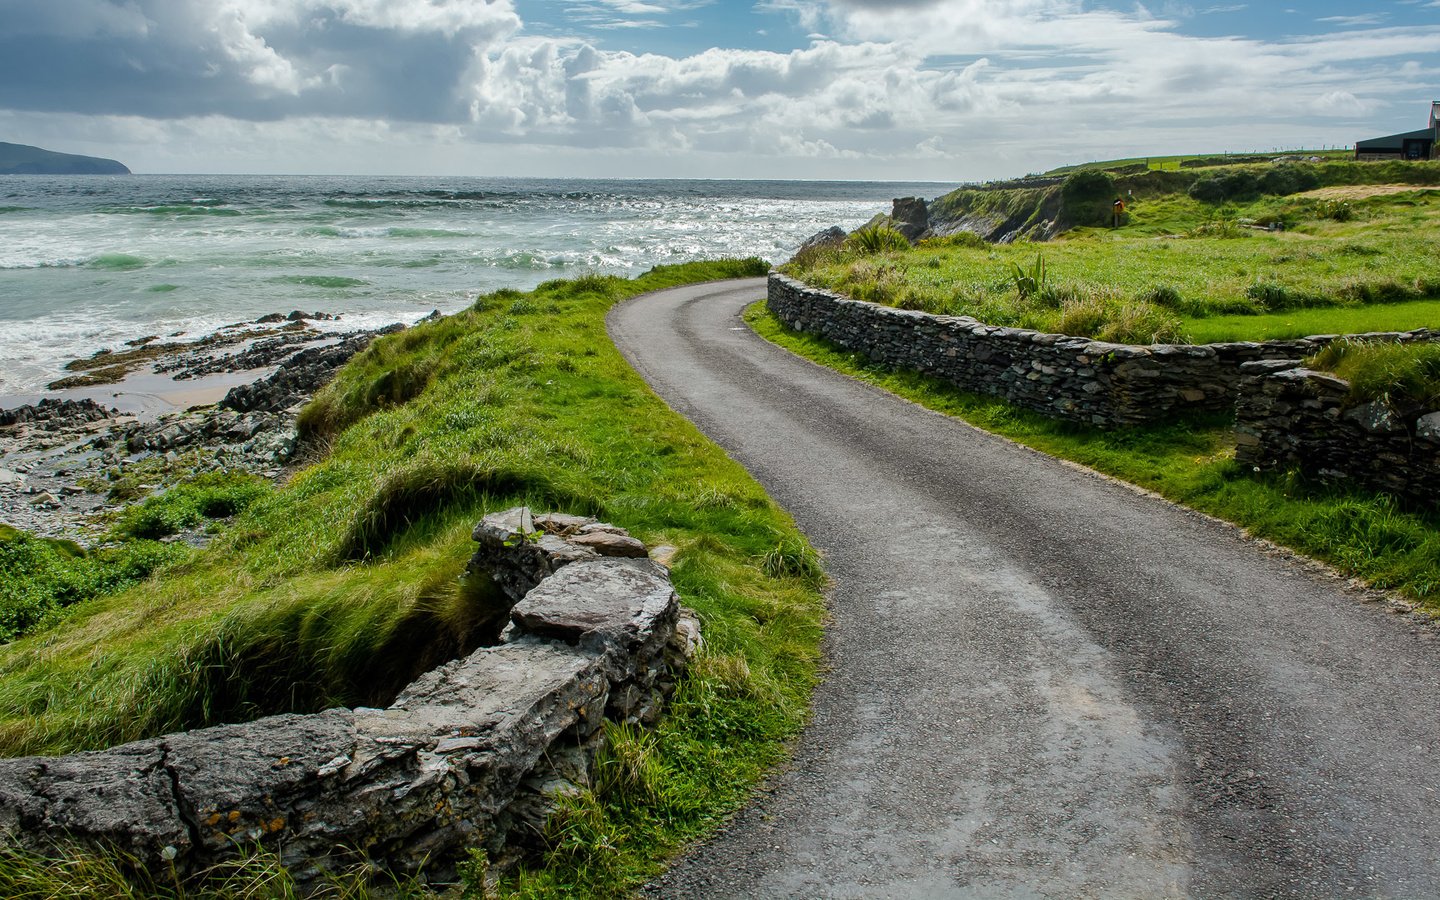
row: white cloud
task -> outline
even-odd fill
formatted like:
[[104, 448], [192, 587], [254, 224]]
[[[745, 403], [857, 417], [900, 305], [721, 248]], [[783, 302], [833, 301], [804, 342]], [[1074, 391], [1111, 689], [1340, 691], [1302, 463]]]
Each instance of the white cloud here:
[[[1075, 158], [1343, 142], [1392, 129], [1389, 120], [1355, 133], [1365, 117], [1409, 115], [1399, 100], [1440, 92], [1433, 65], [1440, 27], [1347, 28], [1318, 37], [1279, 39], [1187, 36], [1179, 21], [1195, 14], [1189, 5], [1173, 3], [1118, 11], [1075, 0], [764, 0], [753, 7], [811, 32], [806, 45], [783, 53], [723, 47], [683, 56], [613, 51], [578, 38], [531, 36], [509, 0], [56, 0], [49, 7], [24, 0], [0, 0], [0, 18], [13, 10], [16, 33], [50, 35], [58, 41], [121, 41], [147, 78], [163, 72], [181, 47], [204, 64], [159, 101], [178, 105], [190, 84], [213, 89], [160, 124], [146, 111], [108, 118], [120, 134], [138, 134], [143, 121], [184, 148], [200, 148], [206, 127], [224, 136], [223, 159], [243, 148], [260, 155], [286, 137], [307, 146], [333, 145], [370, 161], [395, 158], [366, 135], [382, 134], [399, 147], [440, 140], [435, 154], [413, 152], [402, 159], [511, 159], [507, 172], [575, 152], [621, 171], [649, 159], [664, 174], [779, 174], [808, 159], [810, 175], [983, 177], [1036, 169]], [[587, 27], [651, 28], [704, 4], [693, 0], [562, 0]], [[137, 153], [156, 155], [154, 134], [133, 141]], [[113, 100], [122, 107], [136, 92], [128, 86]], [[1236, 11], [1235, 5], [1200, 9], [1199, 14]], [[243, 141], [247, 129], [267, 140]]]
[[1319, 114], [1329, 116], [1357, 116], [1366, 114], [1377, 108], [1379, 104], [1373, 100], [1362, 100], [1349, 91], [1341, 90], [1331, 90], [1316, 98], [1311, 104], [1311, 109]]

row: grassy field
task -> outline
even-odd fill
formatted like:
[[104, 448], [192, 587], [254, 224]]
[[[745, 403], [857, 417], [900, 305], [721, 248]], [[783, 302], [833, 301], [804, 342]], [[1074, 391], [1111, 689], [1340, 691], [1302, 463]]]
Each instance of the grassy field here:
[[[1156, 492], [1177, 502], [1244, 527], [1248, 532], [1326, 562], [1345, 573], [1409, 597], [1430, 615], [1440, 615], [1440, 510], [1404, 506], [1386, 495], [1327, 486], [1292, 475], [1260, 475], [1244, 471], [1234, 462], [1233, 420], [1221, 416], [1113, 431], [1100, 431], [1057, 421], [1007, 405], [1002, 400], [968, 394], [943, 381], [913, 373], [888, 371], [822, 340], [786, 329], [758, 303], [747, 311], [746, 319], [762, 336], [816, 362], [878, 386], [923, 405], [1054, 456], [1067, 459]], [[1440, 358], [1429, 352], [1414, 368], [1426, 367], [1431, 391], [1440, 375]]]
[[1143, 167], [1157, 171], [1180, 171], [1187, 163], [1193, 166], [1209, 166], [1234, 164], [1241, 160], [1265, 160], [1282, 159], [1307, 160], [1313, 157], [1330, 160], [1350, 159], [1353, 155], [1351, 150], [1298, 150], [1267, 153], [1256, 152], [1246, 153], [1220, 153], [1138, 157], [1098, 161], [1064, 166], [1044, 172], [1044, 176], [1066, 175], [1083, 169], [1116, 170]]
[[[1075, 227], [1044, 243], [984, 244], [967, 235], [933, 240], [911, 250], [870, 252], [859, 246], [805, 254], [782, 268], [795, 277], [863, 300], [944, 314], [973, 316], [988, 323], [1140, 343], [1250, 339], [1320, 333], [1406, 329], [1438, 323], [1433, 302], [1440, 298], [1440, 193], [1423, 184], [1376, 185], [1366, 179], [1379, 174], [1440, 182], [1440, 167], [1427, 164], [1404, 170], [1338, 162], [1308, 167], [1306, 177], [1319, 189], [1280, 196], [1259, 194], [1244, 202], [1214, 203], [1196, 199], [1181, 189], [1129, 198], [1124, 227]], [[1265, 178], [1267, 167], [1240, 167], [1252, 181]], [[1335, 186], [1349, 182], [1347, 196], [1335, 196]], [[978, 201], [997, 206], [1000, 200], [978, 195]]]
[[[653, 543], [677, 546], [673, 577], [684, 602], [701, 613], [708, 647], [678, 691], [669, 716], [656, 733], [617, 730], [595, 791], [572, 804], [557, 824], [550, 856], [506, 885], [515, 896], [618, 896], [656, 871], [665, 857], [733, 811], [803, 723], [817, 673], [823, 578], [813, 552], [789, 519], [742, 469], [651, 394], [606, 338], [603, 315], [623, 297], [680, 283], [761, 273], [767, 266], [757, 261], [663, 267], [633, 281], [593, 276], [481, 297], [473, 309], [378, 340], [311, 403], [301, 420], [317, 458], [279, 488], [250, 497], [207, 550], [162, 563], [159, 574], [137, 587], [73, 604], [28, 636], [0, 646], [0, 747], [5, 754], [56, 753], [98, 747], [177, 729], [274, 713], [380, 702], [427, 667], [466, 649], [483, 587], [458, 579], [472, 550], [470, 527], [485, 512], [521, 503], [602, 517]], [[196, 501], [160, 502], [124, 521], [143, 534], [194, 516]], [[17, 883], [37, 874], [34, 863], [0, 859], [0, 884]], [[197, 499], [216, 486], [201, 483], [189, 491]], [[93, 861], [78, 868], [104, 873]]]

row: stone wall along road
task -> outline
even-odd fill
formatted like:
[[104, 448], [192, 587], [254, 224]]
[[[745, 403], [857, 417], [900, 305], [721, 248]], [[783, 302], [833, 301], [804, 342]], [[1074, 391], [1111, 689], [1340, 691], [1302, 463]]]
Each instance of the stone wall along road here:
[[198, 873], [256, 846], [273, 850], [301, 884], [363, 857], [397, 873], [449, 878], [463, 852], [478, 847], [500, 862], [515, 856], [511, 848], [535, 841], [558, 797], [587, 786], [604, 721], [653, 723], [698, 641], [698, 621], [680, 608], [665, 568], [647, 559], [643, 544], [614, 526], [566, 515], [535, 516], [522, 507], [486, 517], [476, 528], [475, 572], [497, 577], [513, 605], [503, 642], [441, 666], [417, 679], [386, 709], [334, 709], [313, 715], [284, 715], [135, 742], [100, 752], [0, 760], [0, 845], [47, 853], [71, 844], [122, 851], [163, 876], [172, 865], [181, 875]]
[[834, 581], [828, 648], [830, 670], [793, 760], [723, 833], [678, 863], [648, 891], [662, 897], [1303, 897], [1440, 895], [1440, 718], [1434, 709], [1440, 666], [1434, 632], [1383, 612], [1321, 570], [1249, 541], [1235, 529], [992, 436], [802, 360], [753, 336], [738, 315], [767, 289], [759, 279], [662, 291], [616, 308], [609, 323], [619, 347], [657, 391], [753, 472], [815, 542]]

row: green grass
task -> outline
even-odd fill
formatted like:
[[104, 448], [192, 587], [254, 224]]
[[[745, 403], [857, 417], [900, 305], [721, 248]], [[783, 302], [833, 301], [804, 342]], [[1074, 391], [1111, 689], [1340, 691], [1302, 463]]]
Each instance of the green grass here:
[[[861, 254], [838, 247], [809, 252], [781, 267], [795, 278], [866, 301], [941, 314], [972, 316], [988, 323], [1126, 341], [1205, 340], [1217, 332], [1227, 339], [1256, 339], [1273, 335], [1273, 314], [1312, 310], [1306, 326], [1314, 333], [1360, 330], [1403, 330], [1435, 323], [1434, 307], [1415, 303], [1440, 299], [1440, 191], [1417, 191], [1341, 200], [1292, 195], [1217, 206], [1191, 198], [1180, 181], [1154, 194], [1142, 193], [1130, 200], [1123, 228], [1074, 228], [1047, 242], [976, 246], [968, 241], [936, 240], [907, 251]], [[1042, 215], [1043, 189], [959, 192], [938, 202], [1022, 220], [1032, 205]], [[1433, 182], [1440, 179], [1440, 167], [1428, 164], [1406, 169], [1338, 162], [1314, 166], [1313, 178], [1323, 184], [1368, 183], [1379, 176]], [[1031, 269], [1038, 254], [1044, 259], [1048, 290], [1023, 293], [1015, 268]], [[1263, 230], [1272, 223], [1285, 226], [1281, 231]]]
[[823, 341], [787, 329], [758, 304], [747, 311], [746, 319], [760, 335], [816, 362], [1045, 453], [1067, 459], [1156, 492], [1177, 502], [1244, 527], [1248, 532], [1322, 560], [1377, 587], [1395, 590], [1418, 602], [1430, 614], [1440, 614], [1440, 511], [1407, 506], [1387, 495], [1325, 486], [1292, 474], [1262, 476], [1243, 471], [1234, 461], [1231, 419], [1221, 416], [1115, 431], [1099, 431], [1056, 421], [1008, 405], [1000, 400], [968, 394], [940, 380], [908, 372], [893, 372], [870, 365], [864, 358]]
[[1359, 341], [1337, 341], [1307, 362], [1315, 368], [1331, 372], [1351, 383], [1351, 392], [1346, 401], [1352, 405], [1379, 400], [1399, 410], [1440, 410], [1440, 344], [1429, 343], [1400, 345]]
[[208, 472], [183, 481], [165, 492], [146, 498], [142, 503], [127, 510], [118, 527], [121, 532], [137, 538], [160, 539], [193, 527], [208, 519], [222, 519], [234, 516], [270, 492], [269, 483], [256, 476], [242, 473]]
[[[141, 873], [135, 860], [120, 852], [106, 855], [70, 850], [44, 856], [0, 849], [0, 895], [10, 900], [242, 900], [299, 900], [302, 896], [319, 900], [365, 900], [378, 895], [363, 867], [323, 876], [303, 892], [290, 871], [273, 854], [253, 850], [233, 861], [215, 867], [203, 884], [185, 884], [172, 876], [159, 878]], [[435, 896], [414, 882], [392, 880], [381, 895], [394, 900], [409, 900]]]
[[0, 642], [10, 641], [29, 632], [50, 627], [61, 621], [72, 606], [89, 599], [121, 591], [147, 578], [151, 573], [188, 558], [188, 547], [159, 544], [153, 541], [138, 541], [87, 551], [71, 541], [40, 539], [0, 524]]
[[1408, 331], [1420, 325], [1431, 327], [1440, 326], [1440, 300], [1425, 300], [1389, 305], [1294, 310], [1281, 313], [1247, 316], [1218, 316], [1209, 318], [1185, 320], [1181, 328], [1194, 343], [1206, 343], [1241, 340], [1269, 340], [1294, 338], [1324, 334], [1357, 334], [1369, 332]]
[[731, 814], [802, 724], [817, 675], [823, 579], [804, 537], [744, 471], [653, 395], [613, 348], [604, 329], [604, 313], [621, 298], [681, 283], [764, 273], [763, 261], [664, 266], [633, 281], [599, 277], [548, 283], [527, 294], [503, 291], [480, 298], [473, 309], [375, 341], [313, 401], [303, 420], [316, 461], [282, 487], [253, 499], [207, 549], [134, 590], [85, 602], [61, 624], [0, 647], [0, 748], [9, 755], [93, 748], [180, 728], [277, 712], [379, 702], [425, 668], [470, 646], [491, 607], [481, 586], [458, 579], [473, 549], [469, 530], [483, 513], [520, 503], [599, 516], [651, 543], [677, 546], [672, 576], [683, 601], [701, 614], [708, 648], [678, 690], [669, 716], [654, 735], [619, 735], [616, 754], [643, 743], [646, 780], [615, 778], [576, 804], [544, 865], [514, 877], [513, 890], [524, 896], [620, 896], [655, 873], [667, 855]]
[[1354, 152], [1346, 150], [1300, 150], [1269, 153], [1223, 153], [1138, 157], [1093, 162], [1060, 167], [1043, 173], [1047, 176], [1063, 175], [1085, 169], [1113, 170], [1144, 166], [1156, 171], [1180, 171], [1183, 162], [1193, 165], [1216, 166], [1232, 165], [1243, 160], [1269, 160], [1282, 157], [1299, 160], [1317, 156], [1326, 160], [1350, 160]]

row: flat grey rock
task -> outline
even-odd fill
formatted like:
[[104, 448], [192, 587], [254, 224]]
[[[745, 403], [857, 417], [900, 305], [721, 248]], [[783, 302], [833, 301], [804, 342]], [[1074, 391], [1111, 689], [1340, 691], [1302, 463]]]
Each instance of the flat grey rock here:
[[641, 541], [628, 535], [606, 531], [592, 531], [568, 538], [570, 544], [592, 550], [601, 556], [629, 558], [646, 558], [649, 552]]
[[512, 609], [512, 618], [520, 632], [614, 652], [630, 650], [651, 640], [661, 627], [673, 630], [679, 608], [677, 595], [659, 567], [647, 561], [636, 563], [620, 560], [598, 560], [572, 564], [546, 580]]

